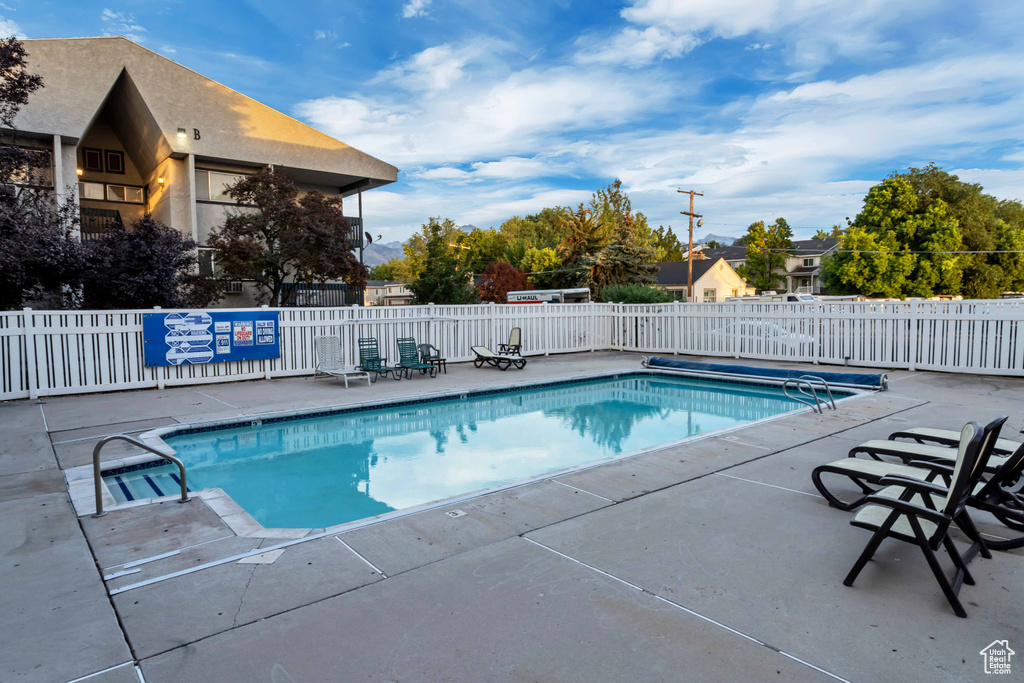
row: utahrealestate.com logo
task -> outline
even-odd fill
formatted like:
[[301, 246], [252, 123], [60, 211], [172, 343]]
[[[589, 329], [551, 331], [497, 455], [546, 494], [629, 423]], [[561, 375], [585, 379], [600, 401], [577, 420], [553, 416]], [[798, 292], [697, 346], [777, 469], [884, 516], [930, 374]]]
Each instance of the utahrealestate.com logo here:
[[1011, 659], [1016, 653], [1010, 648], [1007, 640], [996, 640], [984, 648], [980, 653], [984, 660], [984, 674], [1011, 674]]

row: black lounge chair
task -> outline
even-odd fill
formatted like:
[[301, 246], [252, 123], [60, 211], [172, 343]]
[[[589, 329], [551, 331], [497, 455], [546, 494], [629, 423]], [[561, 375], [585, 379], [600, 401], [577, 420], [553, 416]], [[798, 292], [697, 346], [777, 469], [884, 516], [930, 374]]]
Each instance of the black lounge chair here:
[[[843, 582], [850, 588], [886, 537], [917, 545], [920, 549], [955, 614], [964, 619], [967, 615], [958, 597], [961, 584], [974, 585], [974, 580], [967, 568], [967, 564], [949, 535], [950, 525], [966, 518], [966, 505], [972, 491], [980, 479], [986, 462], [983, 456], [986, 432], [973, 422], [969, 422], [963, 429], [948, 489], [932, 483], [896, 476], [885, 476], [878, 482], [887, 488], [867, 498], [866, 503], [851, 520], [852, 525], [872, 531], [873, 535]], [[940, 546], [944, 547], [954, 564], [955, 571], [951, 580], [946, 577], [934, 553]]]
[[381, 358], [379, 355], [378, 343], [376, 338], [359, 338], [358, 343], [359, 347], [360, 363], [359, 367], [366, 372], [371, 372], [376, 374], [372, 381], [375, 382], [377, 377], [391, 375], [393, 379], [400, 380], [402, 375], [403, 369], [386, 365], [386, 358]]
[[513, 356], [519, 356], [521, 353], [521, 328], [515, 327], [510, 330], [509, 339], [507, 343], [498, 343], [498, 354]]
[[[873, 459], [884, 462], [886, 458], [896, 458], [905, 463], [916, 461], [933, 462], [952, 464], [956, 458], [956, 450], [947, 446], [930, 445], [879, 439], [867, 441], [850, 450], [849, 457], [853, 458], [862, 453]], [[985, 471], [990, 474], [994, 474], [996, 470], [1006, 462], [1007, 456], [993, 455], [988, 461]]]
[[[864, 448], [863, 444], [850, 450], [849, 457], [815, 467], [811, 475], [812, 483], [831, 506], [844, 510], [852, 510], [862, 505], [868, 497], [876, 493], [880, 480], [888, 476], [898, 476], [928, 482], [935, 482], [950, 470], [949, 462], [957, 457], [956, 449], [948, 447], [928, 447], [930, 454], [934, 448], [942, 451], [932, 459], [906, 460], [906, 464], [898, 464], [879, 459], [862, 459], [854, 456]], [[835, 474], [848, 478], [861, 489], [863, 495], [851, 501], [842, 500], [826, 486], [822, 479], [824, 474]], [[993, 433], [998, 439], [998, 434], [1008, 417], [1000, 417], [985, 427], [987, 453], [992, 453]], [[1000, 465], [997, 470], [1001, 470], [1006, 465]], [[866, 444], [873, 444], [878, 442], [870, 441]]]
[[518, 369], [522, 369], [526, 364], [526, 359], [519, 356], [499, 355], [494, 353], [486, 347], [478, 346], [473, 346], [472, 349], [476, 356], [474, 360], [475, 367], [480, 368], [485, 364], [496, 367], [503, 371], [507, 370], [510, 366], [514, 366]]
[[436, 375], [437, 369], [432, 365], [420, 361], [417, 349], [416, 341], [413, 337], [397, 338], [397, 343], [399, 351], [400, 360], [398, 367], [404, 369], [406, 373], [406, 377], [410, 378], [413, 370], [418, 370], [420, 374], [429, 374], [430, 378]]
[[[925, 427], [917, 427], [895, 432], [889, 435], [888, 440], [905, 439], [911, 439], [920, 444], [933, 444], [945, 446], [957, 446], [960, 434], [954, 430]], [[1022, 443], [1008, 439], [999, 438], [996, 443], [993, 452], [997, 456], [1005, 456], [1015, 452], [1021, 447]]]

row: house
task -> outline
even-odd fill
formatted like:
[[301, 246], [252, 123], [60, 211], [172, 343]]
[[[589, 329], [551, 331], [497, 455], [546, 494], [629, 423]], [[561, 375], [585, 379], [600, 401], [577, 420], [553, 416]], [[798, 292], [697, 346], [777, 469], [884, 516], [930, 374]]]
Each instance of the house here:
[[752, 295], [754, 291], [724, 258], [693, 259], [693, 297], [687, 297], [687, 287], [689, 274], [688, 261], [663, 262], [658, 264], [657, 284], [670, 292], [677, 300], [709, 303], [722, 302], [728, 297]]
[[[34, 93], [15, 119], [16, 132], [0, 131], [9, 140], [50, 153], [52, 169], [49, 180], [59, 199], [71, 197], [80, 209], [82, 240], [97, 237], [115, 223], [127, 224], [147, 213], [199, 243], [201, 269], [204, 274], [215, 274], [215, 255], [205, 247], [209, 235], [235, 206], [224, 190], [244, 175], [270, 165], [285, 172], [304, 192], [318, 190], [328, 195], [355, 199], [344, 206], [351, 223], [350, 238], [353, 247], [362, 250], [362, 192], [397, 181], [398, 169], [120, 36], [97, 38], [25, 40], [29, 72], [41, 75], [44, 87]], [[254, 302], [252, 285], [233, 282], [223, 306], [246, 306]]]
[[368, 280], [364, 294], [364, 305], [406, 305], [410, 303], [414, 295], [404, 284], [397, 281], [379, 280]]
[[[787, 257], [784, 267], [778, 271], [780, 275], [785, 275], [785, 291], [791, 293], [821, 294], [820, 267], [822, 258], [836, 251], [838, 244], [838, 238], [821, 239], [799, 240], [793, 242], [793, 249]], [[713, 259], [724, 258], [735, 270], [745, 264], [746, 246], [729, 246], [709, 249], [694, 249], [695, 258]]]

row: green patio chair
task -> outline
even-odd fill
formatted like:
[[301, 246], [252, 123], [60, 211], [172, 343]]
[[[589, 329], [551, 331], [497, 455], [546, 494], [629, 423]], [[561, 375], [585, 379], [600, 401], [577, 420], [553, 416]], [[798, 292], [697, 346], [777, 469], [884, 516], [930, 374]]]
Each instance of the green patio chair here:
[[398, 367], [404, 369], [406, 373], [406, 377], [411, 377], [412, 370], [418, 370], [420, 374], [429, 374], [430, 377], [434, 377], [437, 371], [436, 367], [427, 363], [421, 362], [419, 355], [415, 338], [411, 337], [407, 337], [397, 339], [400, 360]]
[[360, 338], [358, 341], [359, 349], [360, 363], [359, 367], [363, 370], [368, 372], [377, 373], [372, 381], [375, 382], [377, 377], [391, 375], [393, 379], [400, 381], [403, 369], [386, 365], [386, 358], [380, 358], [378, 343], [376, 338]]

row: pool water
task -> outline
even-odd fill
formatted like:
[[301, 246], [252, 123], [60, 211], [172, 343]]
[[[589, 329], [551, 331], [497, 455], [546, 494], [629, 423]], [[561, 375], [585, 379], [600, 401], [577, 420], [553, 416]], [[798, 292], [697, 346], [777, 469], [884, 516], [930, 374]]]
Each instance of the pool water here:
[[[772, 387], [636, 374], [588, 381], [396, 406], [236, 428], [164, 437], [186, 465], [189, 489], [221, 488], [265, 527], [327, 527], [473, 492], [777, 415], [802, 407]], [[140, 482], [140, 489], [152, 488], [148, 482]], [[153, 480], [155, 469], [146, 473]]]

